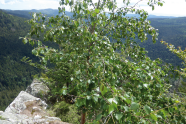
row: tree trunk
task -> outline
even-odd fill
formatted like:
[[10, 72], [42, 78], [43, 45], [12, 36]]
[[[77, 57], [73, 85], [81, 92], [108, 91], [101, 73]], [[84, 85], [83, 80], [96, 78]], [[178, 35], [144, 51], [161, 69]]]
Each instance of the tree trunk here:
[[82, 112], [81, 120], [81, 124], [85, 124], [85, 113]]

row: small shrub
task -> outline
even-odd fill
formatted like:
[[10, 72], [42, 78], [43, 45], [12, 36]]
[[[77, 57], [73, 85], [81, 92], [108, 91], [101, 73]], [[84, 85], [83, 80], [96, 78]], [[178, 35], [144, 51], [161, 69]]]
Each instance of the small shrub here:
[[52, 108], [52, 109], [56, 114], [55, 116], [59, 117], [63, 122], [67, 122], [75, 124], [78, 124], [80, 121], [80, 115], [78, 113], [77, 107], [73, 104], [66, 103], [65, 101], [63, 101], [56, 103]]

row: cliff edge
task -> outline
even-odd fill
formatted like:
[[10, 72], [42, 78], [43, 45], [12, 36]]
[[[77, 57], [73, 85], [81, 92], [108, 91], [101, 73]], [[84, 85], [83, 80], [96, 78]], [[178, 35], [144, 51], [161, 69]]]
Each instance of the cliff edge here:
[[55, 117], [51, 117], [49, 112], [47, 110], [47, 105], [45, 101], [40, 98], [38, 98], [40, 92], [42, 92], [47, 93], [48, 89], [43, 83], [35, 79], [34, 79], [31, 85], [27, 87], [26, 91], [21, 91], [19, 94], [10, 105], [6, 108], [4, 112], [2, 111], [0, 111], [0, 124], [68, 124], [70, 123], [62, 122], [60, 118]]

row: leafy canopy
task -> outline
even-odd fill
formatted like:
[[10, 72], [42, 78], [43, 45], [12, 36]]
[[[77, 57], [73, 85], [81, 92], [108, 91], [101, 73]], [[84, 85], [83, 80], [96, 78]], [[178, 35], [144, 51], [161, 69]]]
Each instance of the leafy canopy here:
[[[148, 57], [147, 57], [144, 49], [139, 47], [134, 41], [136, 37], [142, 41], [146, 41], [148, 32], [152, 37], [152, 41], [155, 43], [158, 34], [147, 19], [148, 13], [142, 9], [136, 9], [136, 3], [134, 6], [130, 6], [130, 0], [123, 0], [124, 6], [119, 8], [117, 4], [116, 0], [99, 0], [95, 3], [91, 0], [78, 0], [74, 2], [73, 0], [61, 0], [60, 4], [62, 7], [58, 9], [60, 14], [55, 17], [47, 18], [38, 13], [33, 14], [33, 18], [29, 22], [32, 26], [29, 34], [22, 39], [24, 43], [29, 42], [31, 45], [38, 44], [32, 51], [32, 53], [40, 58], [40, 63], [33, 63], [27, 58], [23, 58], [23, 61], [27, 62], [34, 66], [38, 67], [44, 70], [47, 77], [45, 79], [52, 93], [51, 97], [61, 100], [61, 96], [71, 96], [79, 110], [88, 113], [87, 123], [153, 123], [157, 122], [162, 123], [185, 123], [185, 117], [179, 110], [180, 103], [177, 99], [167, 97], [168, 89], [171, 86], [165, 83], [164, 82], [170, 68], [162, 68], [158, 65], [162, 62], [158, 59], [153, 61]], [[32, 39], [31, 36], [35, 35], [39, 37], [40, 33], [44, 33], [43, 41], [48, 41], [55, 42], [59, 47], [58, 49], [46, 47], [41, 41]], [[162, 6], [164, 2], [157, 0], [150, 0], [147, 4], [153, 8], [157, 4]], [[130, 12], [135, 13], [140, 15], [140, 18], [127, 18], [125, 15]], [[73, 18], [68, 17], [65, 13], [65, 6], [70, 6]], [[49, 62], [54, 64], [55, 68], [48, 68], [47, 65]], [[109, 16], [106, 15], [106, 9], [109, 9]]]

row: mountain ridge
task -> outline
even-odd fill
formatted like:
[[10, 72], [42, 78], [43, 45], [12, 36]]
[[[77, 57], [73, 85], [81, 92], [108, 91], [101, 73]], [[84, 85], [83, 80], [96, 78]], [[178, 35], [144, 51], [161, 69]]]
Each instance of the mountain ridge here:
[[[58, 14], [58, 9], [53, 9], [50, 8], [46, 9], [42, 9], [36, 10], [38, 9], [24, 10], [4, 10], [8, 13], [16, 13], [17, 11], [17, 13], [22, 11], [23, 12], [40, 12], [44, 14], [48, 14], [49, 16], [53, 16], [54, 14], [54, 16]], [[160, 16], [152, 15], [148, 15], [148, 19], [153, 18], [177, 18], [179, 17], [169, 16]], [[139, 15], [137, 14], [128, 14], [125, 16], [130, 17], [139, 17]], [[72, 15], [74, 14], [68, 11], [66, 11], [67, 15]], [[109, 15], [107, 12], [107, 17]]]

